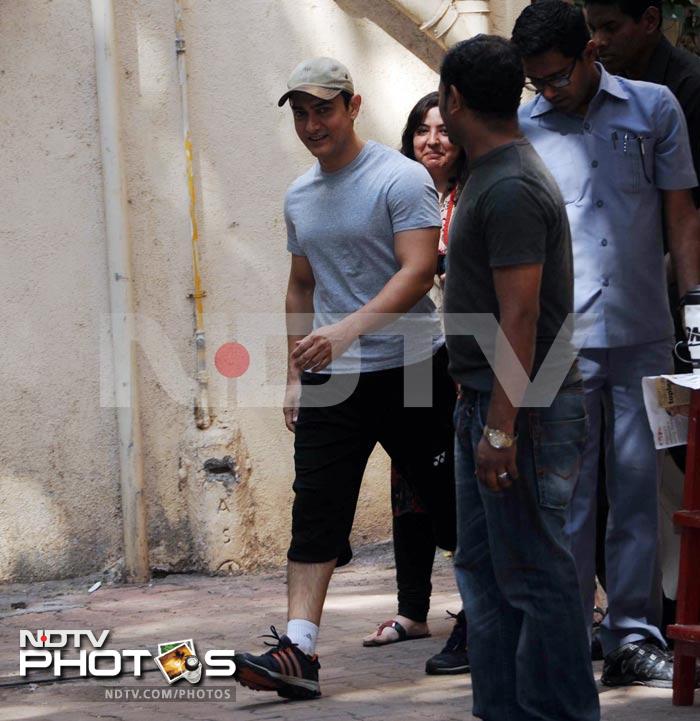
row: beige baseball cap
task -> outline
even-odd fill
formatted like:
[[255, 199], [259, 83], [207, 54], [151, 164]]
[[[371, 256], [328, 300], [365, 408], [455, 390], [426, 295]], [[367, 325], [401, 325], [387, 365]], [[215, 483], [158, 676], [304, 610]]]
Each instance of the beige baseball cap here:
[[352, 79], [348, 70], [343, 64], [333, 58], [325, 57], [317, 57], [304, 60], [294, 69], [287, 83], [288, 91], [278, 100], [278, 105], [282, 106], [287, 100], [292, 92], [298, 91], [308, 93], [323, 100], [329, 100], [337, 96], [342, 90], [354, 94], [354, 88]]

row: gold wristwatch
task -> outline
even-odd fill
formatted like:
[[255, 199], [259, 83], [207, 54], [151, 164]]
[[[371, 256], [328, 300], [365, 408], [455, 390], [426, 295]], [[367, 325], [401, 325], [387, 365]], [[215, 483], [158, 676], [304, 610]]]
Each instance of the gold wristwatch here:
[[517, 435], [510, 435], [504, 431], [484, 426], [483, 434], [489, 444], [495, 449], [500, 450], [507, 449], [513, 446], [517, 438]]

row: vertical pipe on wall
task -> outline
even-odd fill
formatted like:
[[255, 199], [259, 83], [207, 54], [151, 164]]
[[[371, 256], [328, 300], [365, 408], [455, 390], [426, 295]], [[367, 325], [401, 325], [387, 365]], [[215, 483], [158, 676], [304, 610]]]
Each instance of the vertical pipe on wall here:
[[91, 0], [96, 60], [96, 78], [100, 133], [110, 306], [112, 351], [114, 375], [115, 405], [117, 414], [121, 496], [123, 523], [125, 572], [126, 580], [140, 582], [148, 580], [149, 572], [144, 486], [142, 438], [140, 425], [137, 368], [134, 327], [133, 275], [127, 217], [126, 183], [120, 129], [119, 78], [113, 5], [111, 0]]
[[190, 132], [189, 119], [186, 56], [186, 47], [183, 29], [183, 12], [180, 0], [174, 0], [175, 24], [176, 39], [175, 43], [181, 104], [183, 143], [187, 189], [188, 193], [190, 226], [190, 237], [192, 253], [193, 290], [195, 333], [194, 333], [196, 356], [196, 377], [198, 385], [198, 396], [195, 403], [195, 421], [198, 428], [203, 429], [210, 428], [212, 421], [208, 390], [208, 376], [206, 358], [206, 340], [204, 322], [203, 299], [207, 294], [202, 285], [200, 269], [199, 234], [197, 220], [196, 192], [193, 165], [193, 145]]

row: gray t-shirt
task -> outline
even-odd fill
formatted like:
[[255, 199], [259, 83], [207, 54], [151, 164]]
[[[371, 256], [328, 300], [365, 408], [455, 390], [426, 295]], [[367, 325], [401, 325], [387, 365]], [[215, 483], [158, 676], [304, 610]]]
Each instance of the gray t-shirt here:
[[[558, 186], [528, 141], [523, 139], [500, 147], [479, 158], [470, 165], [470, 175], [456, 208], [451, 230], [445, 296], [446, 330], [451, 376], [466, 386], [483, 390], [484, 381], [493, 381], [493, 375], [486, 357], [473, 335], [458, 334], [457, 319], [451, 319], [449, 314], [488, 314], [499, 319], [499, 307], [493, 281], [492, 269], [523, 264], [543, 264], [540, 294], [540, 313], [537, 330], [535, 361], [532, 376], [536, 372], [568, 315], [573, 312], [573, 284], [571, 238], [566, 212]], [[560, 363], [570, 363], [574, 353], [567, 342]], [[495, 339], [492, 335], [484, 340], [491, 354]]]
[[[291, 185], [284, 200], [288, 250], [293, 254], [308, 257], [314, 276], [314, 328], [330, 324], [355, 311], [373, 299], [400, 268], [394, 253], [394, 234], [402, 231], [440, 226], [441, 222], [436, 191], [430, 175], [422, 165], [407, 158], [397, 151], [369, 140], [354, 160], [339, 171], [327, 173], [317, 163]], [[424, 361], [444, 342], [439, 319], [433, 303], [426, 295], [404, 317], [404, 321], [382, 329], [379, 333], [364, 336], [324, 372], [343, 373], [387, 369]]]

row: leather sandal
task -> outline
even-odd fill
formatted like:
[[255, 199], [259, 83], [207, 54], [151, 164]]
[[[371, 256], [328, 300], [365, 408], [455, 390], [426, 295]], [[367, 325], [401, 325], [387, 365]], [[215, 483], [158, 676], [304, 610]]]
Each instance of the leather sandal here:
[[421, 639], [431, 637], [430, 632], [426, 633], [414, 635], [409, 635], [403, 625], [396, 620], [392, 619], [383, 623], [378, 626], [376, 633], [379, 636], [385, 628], [392, 628], [397, 634], [399, 638], [383, 641], [377, 639], [363, 640], [363, 646], [368, 647], [375, 647], [389, 645], [400, 642]]

